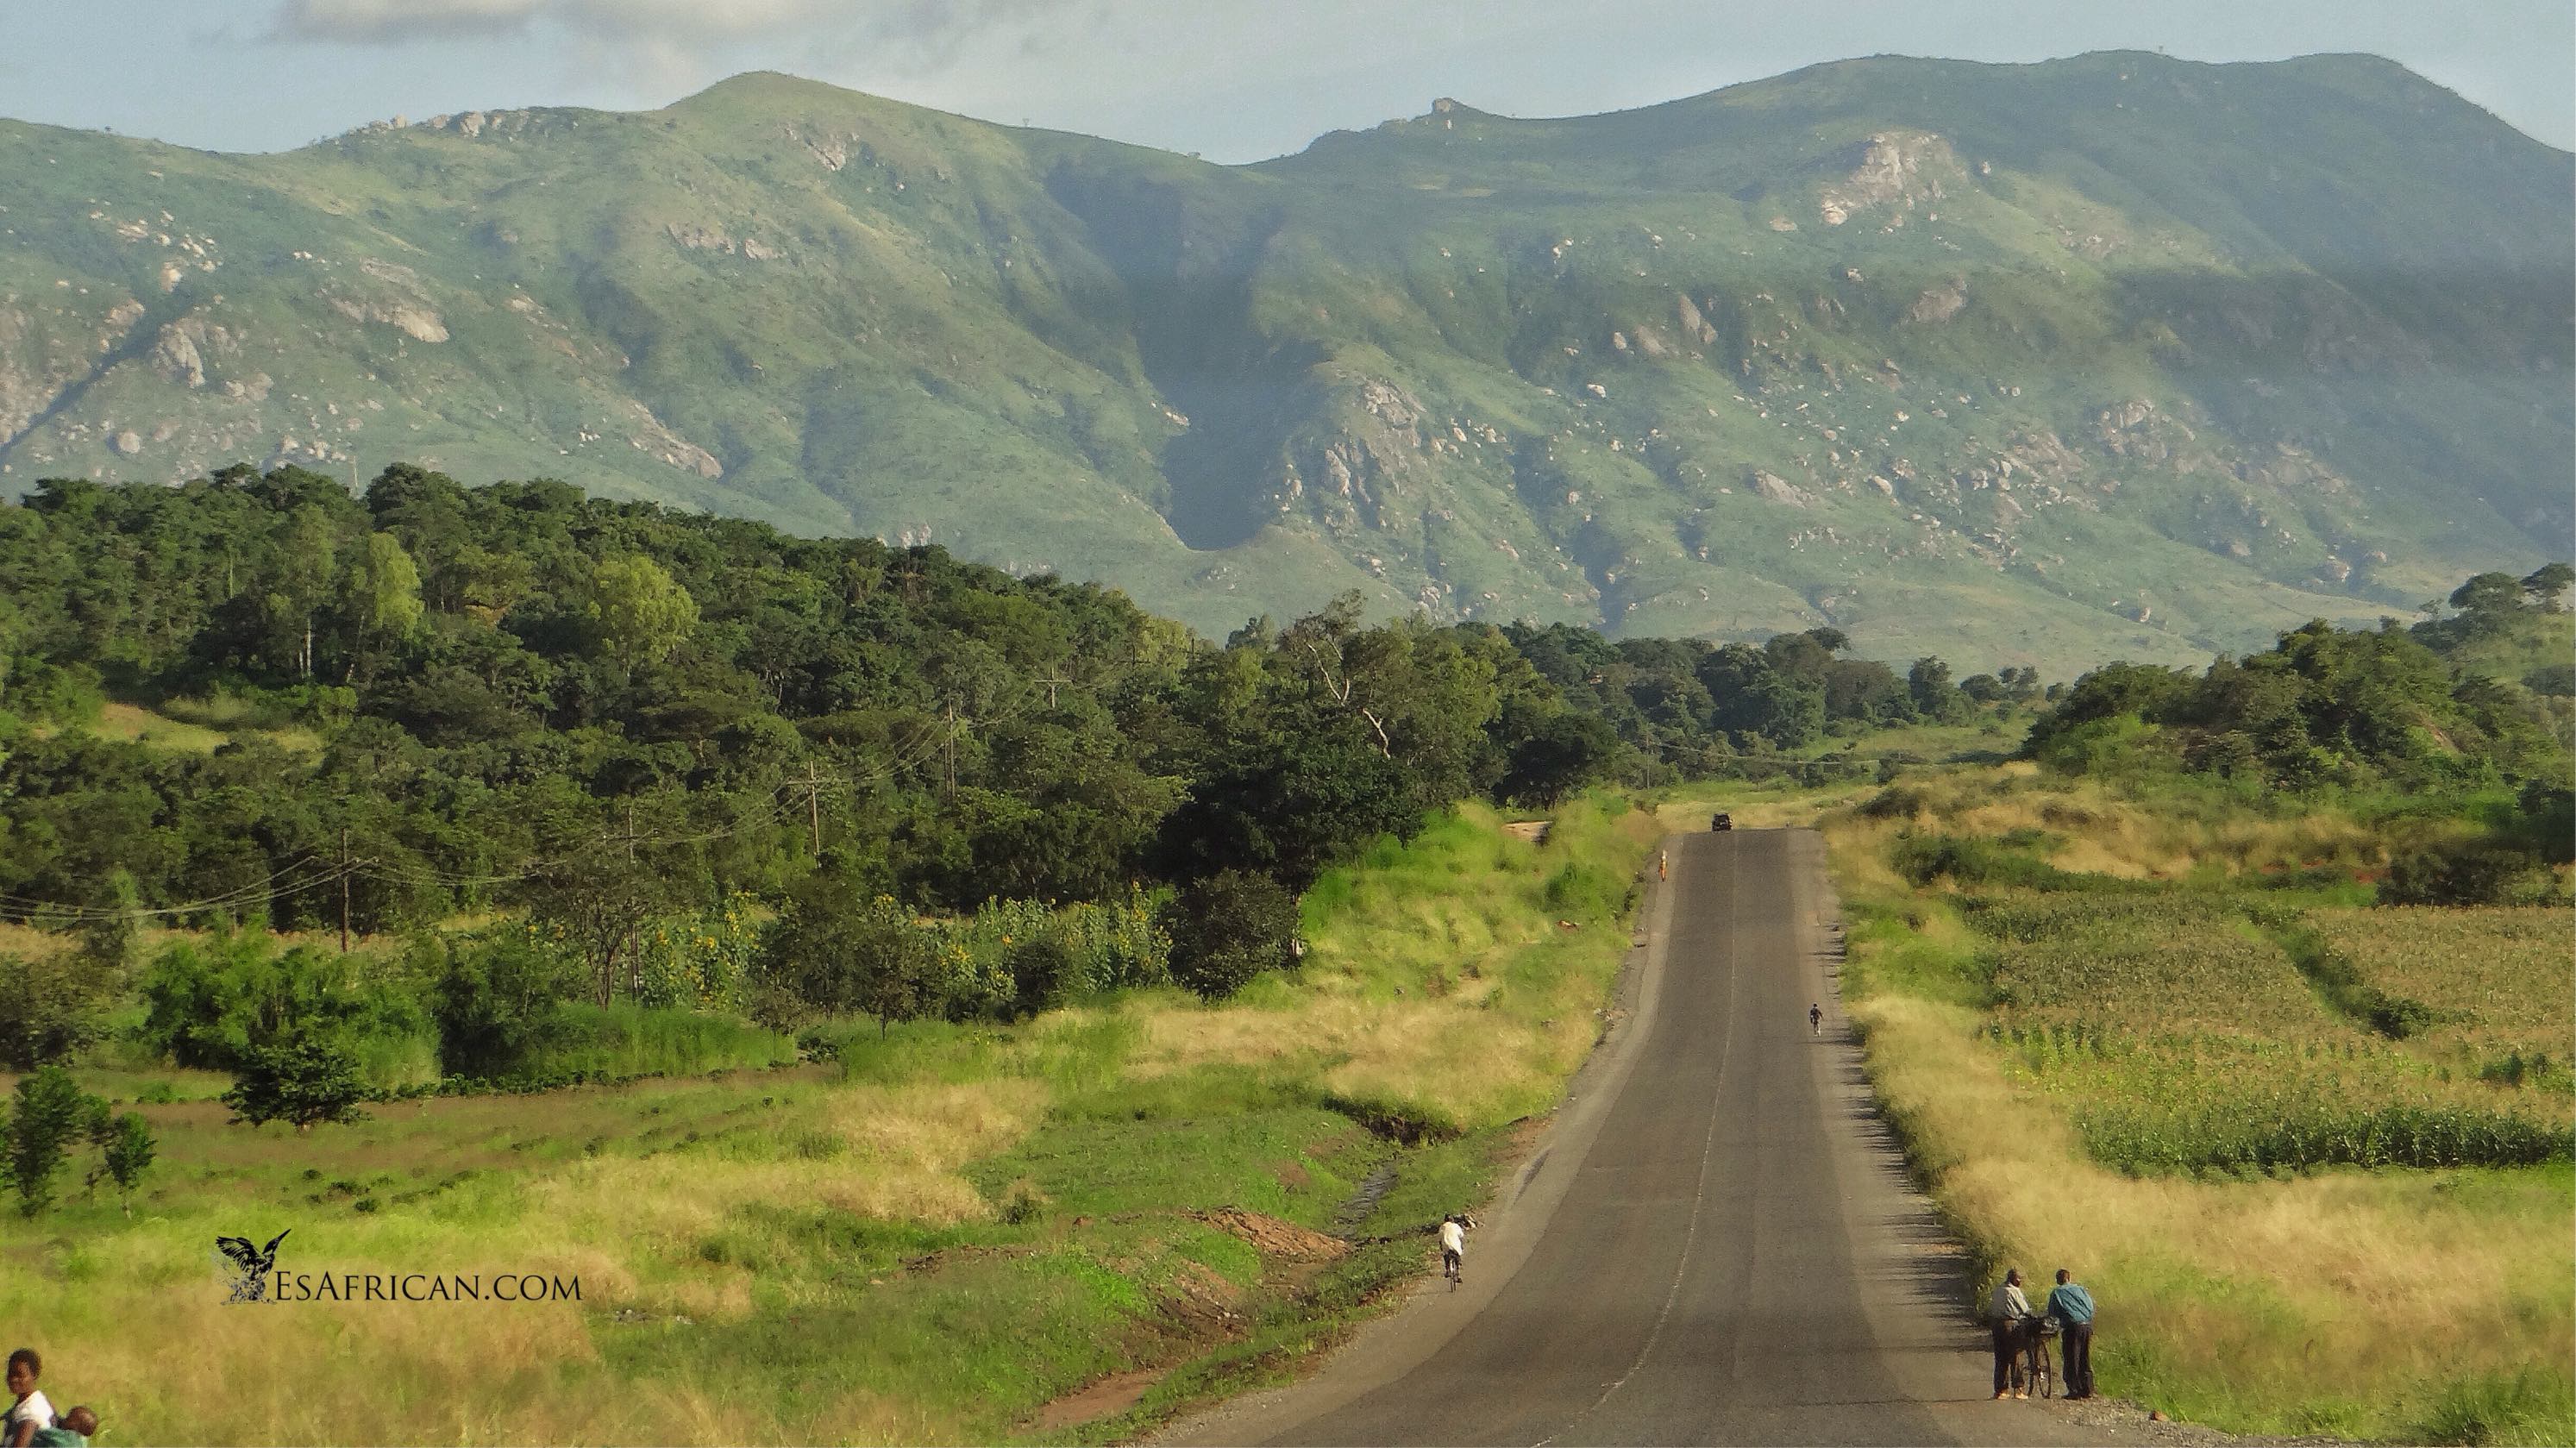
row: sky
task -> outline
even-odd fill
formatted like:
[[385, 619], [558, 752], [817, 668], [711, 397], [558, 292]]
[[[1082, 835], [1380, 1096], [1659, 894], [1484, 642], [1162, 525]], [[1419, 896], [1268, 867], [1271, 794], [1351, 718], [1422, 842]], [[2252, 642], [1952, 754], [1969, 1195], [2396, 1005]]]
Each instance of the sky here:
[[2325, 51], [2366, 51], [2395, 59], [2559, 148], [2576, 147], [2576, 7], [2563, 0], [2156, 0], [1757, 0], [837, 0], [0, 0], [0, 117], [115, 131], [216, 150], [283, 150], [381, 118], [543, 104], [652, 109], [742, 70], [777, 70], [1004, 123], [1034, 123], [1240, 163], [1299, 150], [1320, 133], [1423, 113], [1438, 95], [1508, 116], [1568, 115], [1637, 107], [1838, 58], [1889, 53], [2020, 63], [2108, 48], [2157, 49], [2195, 60], [2267, 60]]

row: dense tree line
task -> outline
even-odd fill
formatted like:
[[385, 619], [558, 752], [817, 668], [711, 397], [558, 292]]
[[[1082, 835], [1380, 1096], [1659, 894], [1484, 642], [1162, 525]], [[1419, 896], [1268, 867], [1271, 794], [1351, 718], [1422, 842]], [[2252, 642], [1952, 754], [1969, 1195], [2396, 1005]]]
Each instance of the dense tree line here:
[[[636, 900], [711, 900], [738, 889], [774, 897], [826, 862], [850, 890], [953, 911], [992, 897], [1102, 899], [1141, 879], [1183, 884], [1226, 869], [1265, 873], [1294, 892], [1350, 847], [1478, 794], [1540, 806], [1605, 773], [1664, 779], [1811, 742], [1830, 726], [1950, 717], [1983, 698], [2033, 693], [2027, 674], [1954, 683], [1937, 659], [1911, 673], [1846, 658], [1835, 630], [1784, 635], [1763, 646], [1604, 638], [1571, 628], [1365, 624], [1353, 599], [1282, 627], [1260, 620], [1215, 646], [1101, 588], [1006, 575], [929, 549], [786, 537], [765, 526], [598, 500], [551, 481], [473, 487], [398, 465], [358, 497], [317, 473], [239, 468], [172, 490], [48, 480], [0, 520], [0, 898], [28, 918], [138, 904], [221, 916], [256, 904], [277, 925], [402, 929], [471, 908], [531, 905], [579, 937], [611, 990]], [[108, 697], [230, 726], [232, 742], [207, 754], [145, 748], [82, 728]]]
[[[2472, 813], [2487, 826], [2477, 837], [2411, 853], [2397, 860], [2380, 894], [2384, 900], [2462, 902], [2506, 897], [2535, 886], [2534, 862], [2565, 863], [2576, 840], [2576, 792], [2571, 792], [2570, 742], [2576, 742], [2576, 703], [2570, 700], [2565, 594], [2576, 576], [2568, 564], [2550, 564], [2521, 579], [2495, 572], [2470, 579], [2449, 597], [2456, 614], [2405, 627], [2390, 618], [2374, 629], [2344, 629], [2318, 620], [2282, 635], [2272, 650], [2240, 659], [2222, 656], [2201, 672], [2115, 662], [2081, 676], [2032, 730], [2024, 752], [2062, 769], [2109, 774], [2173, 771], [2221, 781], [2249, 793], [2380, 792], [2410, 801], [2413, 809]], [[2462, 660], [2510, 660], [2519, 666], [2501, 671]]]
[[[1329, 866], [1470, 796], [1542, 808], [1600, 778], [1646, 783], [1751, 768], [1833, 731], [1958, 716], [2038, 692], [2027, 672], [1955, 682], [1938, 659], [1898, 672], [1851, 658], [1830, 628], [1747, 644], [1605, 639], [1577, 629], [1366, 622], [1354, 596], [1286, 625], [1257, 618], [1220, 645], [1140, 611], [1117, 592], [962, 563], [935, 548], [788, 537], [765, 526], [590, 498], [549, 480], [476, 487], [397, 465], [358, 497], [321, 474], [239, 468], [168, 490], [51, 480], [0, 513], [0, 915], [79, 934], [77, 950], [8, 963], [0, 1058], [22, 1069], [86, 1048], [118, 996], [146, 1007], [130, 1045], [157, 1058], [236, 1072], [243, 1119], [332, 1120], [429, 1042], [446, 1077], [529, 1079], [659, 1009], [872, 1016], [1024, 1014], [1085, 990], [1168, 979], [1215, 996], [1295, 957], [1298, 896]], [[358, 973], [231, 924], [415, 935], [397, 967]], [[115, 737], [109, 704], [210, 726], [195, 749]], [[134, 933], [146, 921], [216, 929], [141, 960]], [[500, 919], [481, 931], [436, 933], [464, 912]]]

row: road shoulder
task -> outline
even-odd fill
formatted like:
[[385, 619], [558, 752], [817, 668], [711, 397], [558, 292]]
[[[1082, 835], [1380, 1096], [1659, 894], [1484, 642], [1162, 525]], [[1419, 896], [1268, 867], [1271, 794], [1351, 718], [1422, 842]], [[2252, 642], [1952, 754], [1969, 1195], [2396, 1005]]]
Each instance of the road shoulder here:
[[1493, 1301], [1527, 1261], [1575, 1177], [1634, 1068], [1662, 997], [1672, 892], [1650, 877], [1643, 883], [1634, 943], [1613, 986], [1601, 1036], [1546, 1124], [1477, 1215], [1481, 1225], [1469, 1247], [1467, 1282], [1454, 1291], [1429, 1272], [1409, 1286], [1390, 1289], [1405, 1300], [1362, 1325], [1300, 1381], [1237, 1396], [1175, 1421], [1144, 1441], [1155, 1444], [1246, 1444], [1267, 1441], [1401, 1378], [1439, 1351]]

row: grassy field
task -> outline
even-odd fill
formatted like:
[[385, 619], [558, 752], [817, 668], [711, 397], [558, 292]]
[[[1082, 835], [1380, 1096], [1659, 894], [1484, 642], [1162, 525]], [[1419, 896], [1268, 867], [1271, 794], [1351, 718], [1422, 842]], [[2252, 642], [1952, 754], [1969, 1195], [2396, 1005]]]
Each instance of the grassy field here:
[[[1391, 1282], [1422, 1268], [1427, 1226], [1479, 1198], [1525, 1116], [1546, 1110], [1589, 1044], [1626, 943], [1630, 881], [1659, 829], [1651, 814], [1615, 803], [1568, 807], [1544, 847], [1512, 840], [1477, 809], [1326, 878], [1310, 896], [1306, 965], [1215, 1008], [1168, 992], [1134, 993], [1000, 1030], [930, 1022], [850, 1031], [838, 1062], [550, 1092], [405, 1101], [306, 1136], [226, 1125], [204, 1073], [91, 1072], [88, 1087], [143, 1104], [163, 1154], [129, 1219], [105, 1191], [81, 1193], [46, 1217], [0, 1219], [0, 1317], [46, 1354], [52, 1396], [97, 1405], [120, 1441], [963, 1441], [1107, 1439], [1222, 1388], [1293, 1370]], [[217, 1234], [265, 1239], [289, 1229], [280, 1271], [579, 1275], [579, 1303], [225, 1303], [209, 1252]], [[1080, 1413], [1047, 1408], [1102, 1380], [1130, 1385]]]
[[[320, 735], [303, 727], [263, 727], [239, 701], [218, 698], [214, 700], [177, 699], [165, 701], [159, 709], [132, 702], [106, 701], [100, 706], [97, 718], [87, 728], [101, 739], [140, 744], [153, 749], [180, 754], [210, 754], [229, 743], [259, 740], [297, 753], [318, 753], [322, 747]], [[53, 726], [38, 726], [38, 734], [51, 733]]]
[[2137, 801], [2010, 767], [1908, 782], [1824, 821], [1852, 929], [1844, 995], [1865, 1035], [1869, 1071], [1941, 1208], [1992, 1271], [2073, 1266], [2104, 1305], [2096, 1357], [2106, 1391], [2233, 1430], [2312, 1432], [2444, 1442], [2564, 1442], [2576, 1428], [2576, 1254], [2568, 1230], [2576, 1199], [2567, 1150], [2576, 1104], [2567, 1087], [2570, 920], [2565, 911], [2363, 909], [2382, 854], [2365, 822], [2330, 809], [2267, 817], [2209, 800]]

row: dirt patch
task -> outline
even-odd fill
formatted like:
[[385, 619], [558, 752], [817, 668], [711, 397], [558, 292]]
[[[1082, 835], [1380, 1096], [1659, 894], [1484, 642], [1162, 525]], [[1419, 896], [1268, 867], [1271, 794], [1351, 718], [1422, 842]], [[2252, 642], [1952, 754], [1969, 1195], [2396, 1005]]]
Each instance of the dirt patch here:
[[1171, 1281], [1160, 1291], [1158, 1303], [1174, 1335], [1190, 1341], [1230, 1340], [1241, 1336], [1245, 1319], [1236, 1311], [1245, 1291], [1205, 1264], [1184, 1262]]
[[1058, 1430], [1118, 1415], [1130, 1409], [1171, 1370], [1166, 1368], [1131, 1371], [1110, 1375], [1043, 1406], [1032, 1425], [1040, 1431]]
[[1265, 1215], [1232, 1209], [1190, 1214], [1196, 1219], [1224, 1230], [1256, 1248], [1264, 1258], [1317, 1262], [1336, 1260], [1351, 1250], [1349, 1242]]
[[1311, 1175], [1301, 1164], [1291, 1161], [1282, 1163], [1273, 1169], [1273, 1175], [1284, 1189], [1293, 1192], [1307, 1190], [1312, 1184]]

